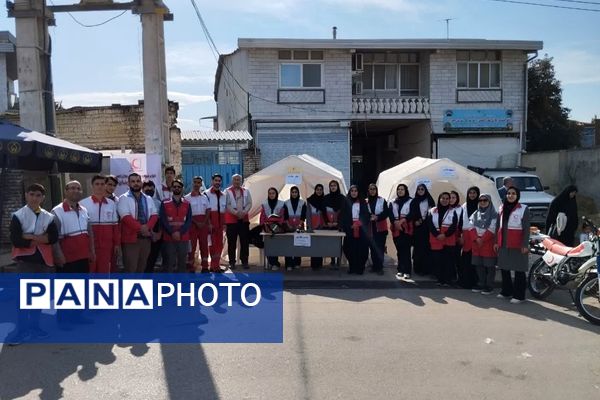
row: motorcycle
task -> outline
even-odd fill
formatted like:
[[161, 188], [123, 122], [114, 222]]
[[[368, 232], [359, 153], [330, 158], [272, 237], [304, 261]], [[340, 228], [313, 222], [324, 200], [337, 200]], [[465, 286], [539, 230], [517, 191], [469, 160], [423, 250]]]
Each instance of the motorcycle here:
[[583, 317], [590, 322], [596, 325], [600, 325], [600, 294], [599, 290], [600, 284], [597, 265], [600, 260], [600, 256], [593, 258], [594, 264], [587, 272], [586, 276], [580, 284], [578, 285], [575, 296], [575, 303], [578, 310]]
[[530, 243], [530, 252], [543, 256], [534, 262], [528, 273], [528, 288], [532, 296], [538, 299], [543, 299], [547, 297], [558, 287], [567, 288], [574, 302], [573, 290], [577, 288], [589, 275], [589, 270], [596, 267], [596, 256], [598, 252], [599, 244], [598, 230], [586, 217], [582, 219], [593, 227], [588, 239], [575, 247], [567, 247], [559, 241], [538, 232], [532, 232]]

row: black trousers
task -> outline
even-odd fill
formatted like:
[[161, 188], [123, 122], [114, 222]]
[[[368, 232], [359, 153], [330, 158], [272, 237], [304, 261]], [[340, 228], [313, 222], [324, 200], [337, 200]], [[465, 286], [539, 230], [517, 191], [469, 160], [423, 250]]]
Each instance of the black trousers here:
[[[60, 274], [67, 273], [65, 274], [72, 273], [85, 274], [89, 273], [89, 259], [81, 259], [69, 263], [65, 263], [63, 267], [57, 267], [56, 271]], [[59, 324], [76, 322], [81, 316], [84, 310], [75, 310], [66, 309], [62, 310], [57, 310], [57, 320]]]
[[437, 278], [438, 283], [445, 284], [449, 284], [452, 280], [454, 274], [455, 268], [455, 260], [454, 256], [455, 246], [445, 246], [440, 250], [431, 250], [431, 260], [433, 265], [433, 269]]
[[526, 278], [526, 273], [521, 271], [514, 271], [514, 282], [511, 276], [511, 271], [502, 269], [501, 271], [502, 281], [502, 287], [501, 294], [504, 296], [509, 297], [511, 296], [516, 299], [521, 300], [525, 300], [526, 285], [527, 287]]
[[472, 265], [472, 252], [463, 250], [460, 258], [460, 262], [458, 276], [458, 282], [460, 286], [467, 289], [471, 289], [478, 284], [478, 277], [476, 268]]
[[[156, 263], [159, 255], [161, 253], [163, 241], [161, 237], [161, 239], [155, 242], [151, 242], [151, 247], [145, 271], [146, 273], [150, 273], [154, 272]], [[163, 261], [164, 266], [166, 267], [167, 263], [166, 257]], [[166, 252], [163, 252], [164, 257]]]
[[249, 222], [245, 222], [239, 219], [237, 223], [230, 224], [226, 224], [226, 234], [228, 245], [228, 249], [229, 265], [235, 265], [236, 257], [236, 249], [238, 236], [240, 241], [240, 260], [243, 265], [248, 264], [249, 252]]
[[413, 264], [415, 273], [421, 275], [426, 275], [432, 272], [429, 266], [429, 254], [430, 250], [429, 239], [429, 232], [426, 225], [423, 224], [415, 228], [414, 232], [413, 253]]
[[369, 242], [369, 246], [371, 257], [373, 264], [373, 271], [379, 271], [383, 270], [384, 255], [387, 232], [375, 232], [371, 238]]
[[323, 265], [323, 258], [321, 257], [311, 257], [311, 262], [310, 264], [312, 269], [318, 269], [322, 267]]
[[397, 267], [397, 272], [405, 274], [411, 274], [412, 272], [411, 251], [412, 237], [404, 234], [400, 234], [399, 236], [393, 238], [397, 253], [397, 258], [398, 262]]
[[285, 257], [285, 264], [286, 268], [289, 267], [301, 266], [301, 257]]
[[367, 239], [362, 235], [358, 238], [354, 238], [352, 232], [347, 232], [343, 245], [343, 251], [349, 263], [349, 272], [361, 274], [364, 273], [365, 265], [368, 257], [369, 249], [369, 244]]

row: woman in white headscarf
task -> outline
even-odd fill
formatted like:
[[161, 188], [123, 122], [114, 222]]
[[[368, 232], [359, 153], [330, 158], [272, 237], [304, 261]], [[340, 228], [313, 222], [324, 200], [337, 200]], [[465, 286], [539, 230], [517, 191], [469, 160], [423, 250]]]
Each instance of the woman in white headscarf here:
[[477, 272], [478, 280], [478, 285], [472, 288], [472, 292], [480, 292], [485, 295], [490, 295], [493, 291], [493, 287], [495, 279], [496, 252], [494, 246], [496, 239], [497, 221], [498, 215], [491, 201], [491, 195], [483, 193], [479, 196], [478, 209], [470, 216], [470, 223], [473, 227], [470, 231], [472, 257], [471, 258], [472, 265]]

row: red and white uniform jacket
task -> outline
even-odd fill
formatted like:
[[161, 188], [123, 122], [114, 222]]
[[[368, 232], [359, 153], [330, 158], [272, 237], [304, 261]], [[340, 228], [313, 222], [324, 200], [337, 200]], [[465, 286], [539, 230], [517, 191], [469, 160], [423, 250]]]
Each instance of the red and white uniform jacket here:
[[80, 203], [87, 211], [94, 235], [95, 247], [98, 248], [100, 247], [110, 249], [120, 245], [120, 229], [118, 222], [117, 204], [113, 201], [104, 197], [99, 199], [92, 195], [82, 200]]
[[[138, 220], [138, 203], [131, 190], [120, 196], [117, 205], [118, 212], [121, 222], [121, 243], [135, 243], [138, 238], [142, 224]], [[147, 212], [147, 220], [146, 224], [151, 232], [153, 228], [158, 221], [158, 211], [152, 198], [141, 192], [142, 199], [145, 203]]]
[[375, 204], [375, 208], [376, 209], [372, 210], [370, 204], [368, 204], [368, 199], [364, 201], [366, 201], [368, 210], [371, 215], [377, 215], [378, 219], [375, 224], [376, 224], [376, 231], [379, 233], [385, 232], [387, 235], [388, 227], [388, 218], [379, 219], [385, 214], [386, 210], [386, 203], [384, 199], [379, 196]]
[[412, 235], [414, 227], [412, 221], [408, 221], [407, 217], [410, 211], [410, 206], [412, 202], [412, 198], [402, 205], [401, 209], [395, 201], [390, 203], [391, 217], [393, 222], [399, 221], [401, 224], [401, 229], [397, 231], [395, 224], [392, 222], [391, 229], [393, 237], [398, 237], [401, 233], [407, 235]]
[[56, 217], [57, 223], [59, 230], [59, 244], [67, 263], [90, 258], [90, 238], [88, 232], [88, 228], [89, 218], [87, 210], [79, 204], [74, 210], [66, 201], [53, 208], [52, 212]]
[[167, 182], [163, 182], [161, 185], [160, 198], [161, 201], [168, 200], [170, 200], [172, 197], [172, 193], [169, 187], [166, 183]]
[[201, 222], [205, 222], [207, 217], [207, 211], [209, 207], [209, 203], [208, 198], [204, 193], [196, 193], [192, 192], [184, 196], [184, 199], [190, 204], [192, 212], [192, 217], [194, 221]]
[[[187, 223], [185, 222], [192, 223], [186, 219], [191, 206], [184, 197], [178, 207], [172, 199], [163, 201], [162, 205], [164, 214], [161, 218], [164, 223], [166, 218], [166, 223], [172, 232], [178, 231], [180, 232], [181, 228]], [[164, 229], [163, 234], [163, 240], [167, 242], [175, 241], [166, 229]], [[180, 241], [186, 241], [190, 240], [189, 228], [183, 234], [181, 232]]]
[[321, 211], [320, 211], [309, 203], [309, 202], [306, 203], [307, 209], [310, 213], [310, 217], [311, 227], [313, 229], [319, 229], [323, 227], [325, 222], [324, 218]]
[[[284, 212], [283, 210], [284, 206], [284, 202], [278, 199], [274, 208], [271, 208], [266, 200], [262, 205], [260, 214], [260, 218], [259, 222], [262, 224], [274, 222], [279, 223], [283, 223], [284, 219]], [[277, 215], [279, 218], [274, 218], [268, 219], [272, 215]]]
[[520, 249], [523, 245], [524, 234], [522, 224], [523, 217], [527, 207], [519, 202], [513, 209], [508, 219], [507, 228], [507, 236], [505, 241], [503, 237], [503, 206], [500, 206], [499, 213], [499, 219], [500, 223], [497, 236], [497, 243], [500, 248], [504, 240], [507, 248]]
[[[43, 209], [37, 215], [29, 206], [24, 206], [13, 214], [20, 222], [23, 234], [41, 235], [46, 233], [49, 225], [53, 222], [54, 218], [53, 214]], [[51, 244], [39, 244], [35, 245], [31, 244], [29, 247], [19, 248], [13, 247], [11, 255], [13, 259], [23, 256], [30, 256], [39, 251], [44, 261], [47, 266], [54, 266], [54, 262]]]
[[228, 224], [238, 223], [238, 216], [231, 211], [237, 212], [238, 201], [242, 203], [241, 204], [242, 210], [238, 211], [245, 211], [246, 213], [243, 219], [244, 222], [249, 222], [248, 213], [252, 205], [250, 193], [246, 188], [240, 187], [241, 195], [238, 191], [237, 195], [233, 187], [228, 187], [225, 192], [226, 196], [226, 206], [225, 223]]
[[457, 227], [455, 235], [457, 240], [463, 237], [463, 251], [471, 251], [471, 242], [472, 244], [471, 229], [472, 227], [469, 219], [468, 212], [466, 206], [466, 202], [460, 207], [454, 208], [455, 212], [457, 216]]
[[[439, 215], [438, 208], [434, 207], [429, 211], [430, 217], [429, 215], [431, 226], [435, 229], [434, 233], [430, 231], [430, 244], [432, 250], [441, 250], [445, 246], [456, 246], [456, 236], [454, 235], [456, 227], [457, 217], [454, 209], [449, 208], [444, 215], [441, 228], [439, 225]], [[438, 240], [435, 235], [435, 231], [447, 235], [444, 241]]]
[[305, 208], [306, 202], [302, 199], [298, 199], [298, 202], [296, 210], [294, 210], [290, 199], [289, 199], [284, 202], [285, 207], [287, 210], [287, 219], [288, 223], [291, 227], [295, 229], [302, 223], [306, 216], [302, 214], [303, 209], [306, 210]]
[[326, 212], [327, 222], [332, 223], [338, 223], [339, 221], [340, 210], [336, 211], [334, 211], [334, 209], [330, 207], [326, 207]]
[[[496, 257], [496, 253], [494, 249], [496, 229], [497, 227], [497, 223], [496, 218], [492, 220], [490, 225], [487, 229], [476, 227], [473, 224], [475, 212], [470, 219], [470, 233], [471, 249], [473, 256], [486, 257]], [[480, 247], [476, 242], [477, 239], [481, 239], [483, 243]], [[467, 243], [465, 238], [465, 245]]]
[[225, 222], [226, 200], [225, 194], [221, 191], [215, 189], [212, 187], [203, 192], [207, 197], [209, 205], [209, 218], [211, 225], [213, 229], [223, 229]]

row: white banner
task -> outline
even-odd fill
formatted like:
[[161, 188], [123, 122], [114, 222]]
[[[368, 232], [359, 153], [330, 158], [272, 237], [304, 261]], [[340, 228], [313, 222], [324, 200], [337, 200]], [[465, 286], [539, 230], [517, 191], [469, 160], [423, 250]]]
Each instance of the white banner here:
[[159, 191], [162, 183], [161, 166], [161, 162], [160, 155], [152, 154], [123, 154], [112, 156], [110, 160], [110, 173], [118, 178], [119, 183], [116, 189], [115, 193], [118, 197], [123, 194], [129, 189], [127, 180], [129, 175], [134, 172], [139, 174], [142, 178], [142, 181], [152, 180]]

